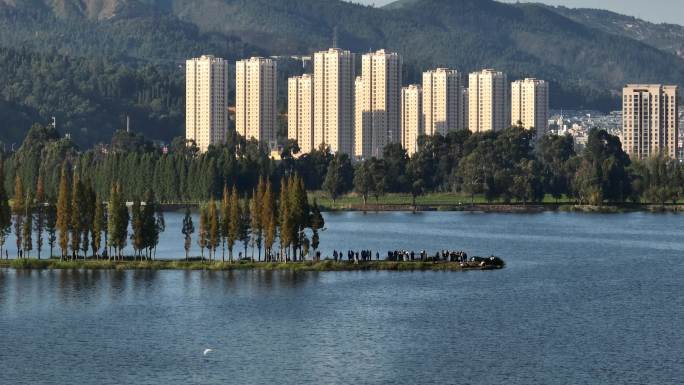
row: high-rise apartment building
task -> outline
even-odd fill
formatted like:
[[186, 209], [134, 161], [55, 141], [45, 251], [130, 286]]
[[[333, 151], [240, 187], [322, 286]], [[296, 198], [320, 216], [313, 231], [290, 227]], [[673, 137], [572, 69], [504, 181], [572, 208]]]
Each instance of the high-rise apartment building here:
[[354, 55], [348, 51], [332, 48], [326, 51], [314, 53], [314, 75], [313, 79], [314, 99], [314, 138], [313, 147], [317, 148], [322, 144], [329, 146], [332, 152], [338, 152], [353, 155], [353, 147], [354, 83], [355, 75]]
[[662, 153], [672, 158], [677, 158], [678, 136], [678, 87], [653, 84], [635, 84], [624, 87], [623, 92], [623, 126], [622, 141], [623, 149], [634, 159], [642, 159]]
[[277, 66], [273, 60], [259, 57], [249, 58], [236, 62], [236, 112], [235, 116], [237, 133], [248, 139], [254, 139], [266, 143], [271, 147], [275, 147], [277, 123]]
[[401, 126], [402, 146], [407, 152], [410, 157], [418, 151], [418, 138], [424, 134], [423, 117], [423, 110], [424, 94], [421, 86], [417, 85], [412, 85], [402, 88], [401, 115], [402, 115]]
[[549, 90], [548, 83], [542, 80], [528, 78], [513, 82], [511, 86], [511, 124], [516, 125], [520, 124], [524, 129], [536, 129], [539, 136], [545, 134], [548, 125], [549, 113]]
[[502, 130], [510, 126], [510, 114], [509, 93], [507, 77], [504, 73], [489, 69], [485, 69], [480, 72], [471, 73], [469, 77], [469, 110], [468, 114], [469, 120], [469, 129], [473, 132], [497, 131]]
[[402, 59], [398, 54], [380, 50], [375, 52], [362, 55], [362, 75], [357, 84], [362, 88], [356, 91], [356, 124], [354, 128], [355, 132], [355, 156], [359, 158], [381, 157], [385, 146], [390, 143], [401, 143], [401, 111]]
[[313, 79], [311, 75], [306, 74], [301, 76], [295, 77], [288, 79], [288, 139], [297, 140], [301, 154], [310, 153], [314, 148], [314, 134], [313, 129], [314, 125], [313, 102]]
[[225, 60], [208, 55], [186, 61], [186, 139], [195, 141], [200, 151], [205, 152], [210, 145], [225, 142], [228, 126], [228, 66]]
[[437, 69], [423, 73], [423, 110], [425, 133], [429, 135], [439, 134], [444, 135], [450, 131], [464, 129], [468, 126], [465, 119], [467, 115], [464, 108], [463, 93], [464, 86], [461, 75], [458, 71], [444, 68]]

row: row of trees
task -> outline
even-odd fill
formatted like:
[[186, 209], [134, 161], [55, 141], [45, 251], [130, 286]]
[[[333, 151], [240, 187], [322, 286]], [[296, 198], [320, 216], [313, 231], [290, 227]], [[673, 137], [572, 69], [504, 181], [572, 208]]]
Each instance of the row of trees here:
[[[192, 144], [179, 139], [163, 150], [154, 146], [138, 134], [118, 132], [109, 145], [81, 152], [67, 139], [62, 137], [51, 127], [33, 126], [18, 152], [5, 154], [7, 170], [4, 180], [6, 189], [12, 194], [16, 177], [20, 177], [26, 185], [35, 186], [40, 176], [44, 180], [46, 198], [56, 198], [63, 162], [74, 165], [74, 174], [81, 180], [89, 180], [96, 196], [108, 196], [112, 185], [124, 180], [120, 192], [128, 201], [143, 196], [150, 190], [155, 190], [158, 201], [170, 203], [198, 203], [222, 196], [223, 185], [235, 186], [240, 196], [251, 196], [261, 177], [274, 181], [298, 174], [306, 191], [323, 190], [333, 199], [353, 191], [366, 200], [370, 197], [379, 198], [388, 193], [406, 193], [417, 197], [428, 192], [448, 192], [465, 194], [474, 197], [480, 195], [491, 201], [538, 202], [547, 195], [592, 204], [631, 202], [663, 203], [677, 200], [682, 194], [683, 177], [681, 164], [661, 155], [642, 161], [631, 161], [622, 148], [618, 138], [601, 130], [591, 130], [586, 147], [577, 153], [572, 137], [547, 135], [538, 139], [534, 131], [514, 127], [498, 132], [476, 133], [456, 130], [445, 135], [424, 136], [419, 139], [419, 151], [410, 157], [399, 144], [390, 144], [384, 149], [382, 157], [355, 162], [345, 154], [332, 154], [325, 147], [300, 156], [297, 143], [288, 141], [283, 148], [280, 161], [272, 160], [266, 147], [256, 141], [247, 141], [233, 133], [225, 144], [213, 147], [201, 155]], [[280, 185], [275, 185], [273, 193], [280, 194]]]
[[[231, 191], [224, 187], [222, 198], [219, 202], [212, 199], [200, 208], [198, 240], [203, 259], [206, 248], [210, 259], [215, 259], [217, 248], [222, 247], [222, 260], [225, 261], [227, 247], [229, 260], [234, 261], [234, 247], [239, 240], [244, 246], [244, 257], [240, 251], [240, 257], [255, 260], [255, 249], [257, 253], [257, 260], [262, 261], [262, 247], [266, 261], [283, 261], [303, 259], [307, 257], [312, 249], [315, 259], [320, 242], [320, 232], [324, 227], [325, 222], [316, 201], [310, 204], [303, 180], [297, 175], [281, 179], [279, 187], [280, 194], [277, 198], [269, 179], [260, 178], [256, 189], [241, 202], [238, 191], [234, 185]], [[185, 238], [186, 259], [193, 241], [191, 237], [195, 230], [190, 211], [186, 210], [182, 231]], [[278, 251], [274, 252], [276, 240], [279, 244]], [[251, 256], [247, 257], [249, 247], [251, 247]], [[310, 238], [306, 229], [310, 229]]]
[[[29, 258], [35, 244], [38, 260], [44, 247], [43, 242], [47, 238], [51, 258], [55, 247], [60, 248], [60, 259], [90, 258], [122, 259], [129, 239], [137, 259], [154, 259], [160, 236], [166, 229], [164, 216], [152, 190], [147, 191], [144, 200], [134, 199], [130, 208], [123, 196], [121, 185], [117, 183], [112, 186], [105, 200], [94, 191], [90, 179], [83, 180], [65, 163], [62, 168], [56, 201], [45, 196], [43, 178], [39, 177], [35, 190], [24, 186], [21, 177], [15, 177], [14, 196], [10, 204], [4, 185], [0, 184], [0, 253], [7, 252], [5, 243], [13, 224], [18, 258]], [[307, 258], [312, 248], [315, 256], [320, 243], [320, 232], [324, 227], [324, 219], [315, 200], [310, 204], [303, 180], [298, 174], [281, 179], [278, 197], [269, 179], [261, 178], [251, 194], [241, 199], [236, 186], [230, 190], [225, 186], [220, 200], [211, 199], [200, 208], [197, 242], [201, 250], [202, 260], [207, 249], [209, 260], [215, 259], [217, 249], [221, 246], [224, 263], [227, 249], [229, 260], [234, 261], [233, 252], [238, 241], [244, 245], [244, 258], [251, 245], [253, 260], [256, 249], [258, 261], [262, 259], [262, 248], [267, 261], [286, 261]], [[187, 208], [181, 229], [187, 260], [195, 231], [191, 212]], [[4, 173], [4, 165], [0, 162], [0, 178]], [[278, 252], [273, 251], [278, 241]]]

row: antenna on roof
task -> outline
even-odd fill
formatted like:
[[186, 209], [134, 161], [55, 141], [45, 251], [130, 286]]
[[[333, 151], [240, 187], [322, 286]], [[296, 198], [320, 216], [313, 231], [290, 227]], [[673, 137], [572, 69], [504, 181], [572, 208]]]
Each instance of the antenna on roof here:
[[333, 34], [332, 47], [334, 48], [338, 48], [338, 27], [336, 24], [333, 29]]

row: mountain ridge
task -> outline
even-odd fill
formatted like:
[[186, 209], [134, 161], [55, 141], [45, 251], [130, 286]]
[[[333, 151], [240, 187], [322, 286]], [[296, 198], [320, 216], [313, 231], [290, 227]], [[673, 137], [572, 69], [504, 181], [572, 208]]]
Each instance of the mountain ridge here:
[[[601, 30], [594, 20], [565, 14], [556, 8], [534, 4], [509, 4], [486, 0], [405, 0], [401, 3], [377, 8], [334, 0], [0, 0], [0, 47], [22, 47], [37, 54], [81, 58], [88, 64], [92, 58], [100, 58], [135, 69], [147, 65], [161, 66], [164, 76], [177, 77], [159, 82], [165, 85], [182, 81], [182, 65], [185, 58], [213, 53], [231, 60], [257, 55], [307, 55], [330, 46], [336, 28], [340, 47], [359, 53], [384, 48], [399, 52], [404, 57], [406, 82], [420, 82], [422, 71], [439, 66], [449, 66], [465, 73], [487, 67], [508, 72], [510, 79], [532, 76], [550, 81], [552, 107], [610, 109], [618, 108], [620, 89], [625, 83], [636, 82], [670, 83], [684, 85], [684, 59], [678, 56], [664, 43], [658, 46], [651, 40], [639, 40], [619, 31]], [[5, 112], [14, 107], [30, 107], [27, 111], [47, 111], [49, 107], [30, 104], [41, 97], [25, 95], [29, 99], [6, 98]], [[284, 76], [300, 74], [301, 69], [280, 66]], [[100, 129], [81, 119], [82, 131], [88, 133]], [[27, 79], [9, 79], [10, 84], [0, 84], [7, 89]], [[157, 126], [155, 139], [169, 140]], [[182, 127], [174, 127], [170, 132], [182, 132]], [[117, 105], [127, 106], [124, 100]]]

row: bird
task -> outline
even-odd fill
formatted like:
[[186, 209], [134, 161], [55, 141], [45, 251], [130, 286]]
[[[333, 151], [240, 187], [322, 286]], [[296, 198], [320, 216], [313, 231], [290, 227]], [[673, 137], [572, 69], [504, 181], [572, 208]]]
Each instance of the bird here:
[[203, 355], [206, 356], [210, 353], [213, 352], [213, 349], [208, 348], [204, 350]]

